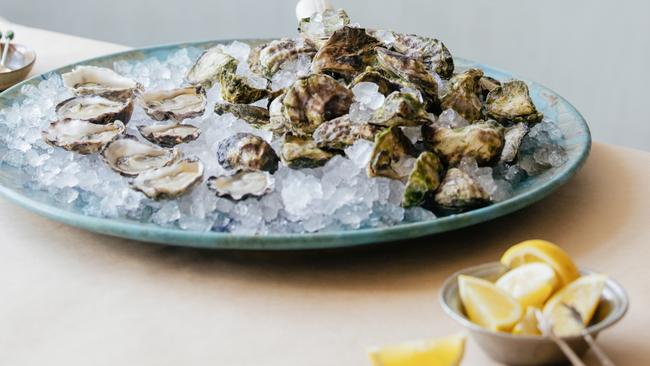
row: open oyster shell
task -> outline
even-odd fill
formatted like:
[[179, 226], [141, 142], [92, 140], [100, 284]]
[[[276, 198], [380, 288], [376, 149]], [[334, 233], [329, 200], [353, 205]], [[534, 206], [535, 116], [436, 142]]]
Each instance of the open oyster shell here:
[[62, 75], [64, 85], [69, 88], [77, 95], [98, 95], [113, 99], [128, 99], [132, 97], [143, 90], [143, 86], [135, 81], [120, 75], [111, 69], [93, 66], [77, 66], [71, 71]]
[[217, 115], [221, 115], [229, 113], [233, 115], [237, 118], [243, 120], [252, 126], [258, 128], [268, 127], [270, 120], [269, 110], [261, 107], [245, 104], [217, 103], [215, 106], [214, 110]]
[[279, 159], [272, 147], [262, 138], [249, 133], [238, 133], [225, 139], [218, 144], [217, 151], [217, 156], [219, 163], [223, 168], [233, 170], [255, 170], [268, 171], [272, 173], [278, 169]]
[[375, 138], [375, 144], [372, 151], [368, 167], [367, 172], [370, 177], [374, 177], [381, 176], [398, 180], [404, 180], [409, 175], [413, 167], [415, 160], [413, 156], [415, 152], [415, 148], [399, 127], [391, 127], [377, 134]]
[[451, 54], [445, 45], [437, 39], [409, 34], [394, 33], [395, 40], [392, 45], [397, 51], [410, 57], [422, 59], [428, 70], [436, 73], [444, 78], [448, 78], [452, 76], [454, 69], [454, 62]]
[[490, 204], [490, 200], [489, 196], [475, 180], [470, 175], [458, 168], [450, 168], [447, 173], [434, 197], [437, 211], [444, 214], [450, 214], [457, 213], [485, 206]]
[[453, 166], [459, 163], [463, 157], [471, 157], [475, 158], [478, 164], [487, 164], [495, 160], [501, 153], [504, 143], [504, 129], [494, 121], [481, 121], [468, 126], [454, 129], [436, 126], [426, 126], [423, 129], [423, 135], [425, 143], [447, 163]]
[[504, 138], [504, 145], [503, 149], [501, 153], [500, 161], [502, 162], [509, 163], [515, 160], [522, 142], [529, 130], [528, 124], [522, 122], [505, 129]]
[[179, 144], [186, 143], [196, 140], [200, 135], [200, 129], [192, 125], [173, 122], [171, 123], [152, 125], [142, 125], [137, 127], [138, 130], [145, 139], [153, 143], [163, 147], [173, 147]]
[[80, 120], [60, 120], [50, 123], [46, 130], [42, 132], [42, 136], [45, 142], [53, 146], [59, 147], [82, 154], [90, 154], [95, 153], [102, 149], [105, 145], [114, 140], [125, 132], [125, 127], [121, 120], [106, 124], [96, 124]]
[[515, 123], [520, 122], [535, 123], [541, 121], [543, 117], [542, 113], [538, 112], [529, 94], [528, 86], [522, 81], [518, 80], [514, 80], [505, 83], [493, 89], [488, 95], [486, 101], [486, 110], [487, 116], [496, 120], [502, 123]]
[[383, 105], [373, 113], [369, 123], [376, 125], [388, 127], [397, 126], [419, 126], [431, 121], [429, 116], [424, 106], [416, 97], [409, 93], [394, 92], [387, 97]]
[[322, 149], [317, 146], [313, 139], [306, 137], [295, 136], [287, 133], [284, 137], [280, 155], [283, 162], [289, 167], [294, 169], [313, 168], [319, 167], [325, 165], [334, 155], [333, 153]]
[[99, 124], [104, 124], [113, 122], [119, 120], [126, 124], [131, 118], [133, 110], [133, 103], [131, 99], [121, 100], [112, 100], [100, 96], [88, 95], [83, 95], [70, 98], [63, 101], [56, 105], [55, 110], [59, 119], [77, 119]]
[[317, 73], [325, 73], [343, 77], [348, 80], [352, 80], [356, 76], [365, 70], [366, 67], [374, 63], [376, 53], [375, 49], [381, 44], [377, 39], [367, 34], [366, 30], [361, 28], [344, 27], [338, 30], [331, 36], [314, 57], [312, 65], [312, 72]]
[[480, 119], [482, 112], [482, 105], [480, 95], [481, 91], [479, 86], [479, 82], [483, 76], [483, 72], [478, 69], [470, 69], [459, 74], [454, 75], [450, 80], [448, 84], [447, 91], [443, 97], [441, 105], [443, 109], [453, 109], [470, 123]]
[[437, 155], [431, 152], [425, 151], [418, 157], [412, 170], [408, 178], [405, 189], [402, 202], [402, 206], [406, 208], [418, 206], [433, 202], [433, 197], [441, 182], [441, 176], [444, 171], [444, 167]]
[[352, 123], [348, 115], [345, 115], [323, 123], [313, 132], [313, 138], [318, 147], [326, 149], [342, 150], [352, 145], [359, 139], [374, 141], [376, 135], [382, 127], [369, 124], [356, 124]]
[[186, 79], [190, 84], [201, 85], [207, 88], [209, 88], [216, 82], [220, 81], [223, 74], [227, 72], [235, 73], [238, 64], [236, 59], [224, 52], [220, 46], [215, 46], [204, 51], [199, 57], [195, 63], [188, 71], [186, 75]]
[[191, 188], [202, 180], [204, 169], [203, 164], [197, 159], [184, 159], [167, 166], [145, 171], [140, 174], [131, 182], [131, 186], [135, 189], [142, 192], [148, 197], [155, 200], [162, 199], [171, 199], [182, 195], [188, 192]]
[[270, 78], [286, 63], [297, 59], [302, 56], [312, 58], [316, 54], [316, 50], [313, 45], [307, 44], [302, 40], [284, 39], [271, 41], [270, 43], [259, 46], [251, 51], [248, 61], [250, 69], [254, 72]]
[[274, 187], [275, 180], [270, 173], [261, 171], [241, 171], [232, 175], [215, 177], [209, 177], [207, 184], [209, 189], [215, 192], [218, 196], [232, 199], [238, 201], [250, 197], [260, 197], [272, 191]]
[[350, 19], [346, 12], [342, 9], [336, 10], [328, 9], [323, 12], [315, 14], [309, 18], [302, 19], [299, 24], [299, 31], [304, 40], [312, 45], [317, 49], [320, 49], [332, 35], [336, 31], [350, 24]]
[[201, 86], [193, 86], [191, 87], [181, 88], [163, 91], [152, 92], [144, 93], [140, 98], [142, 106], [147, 115], [153, 119], [159, 121], [167, 120], [171, 119], [177, 121], [197, 117], [203, 114], [205, 110], [207, 102], [205, 89]]
[[115, 140], [109, 143], [101, 152], [101, 159], [115, 171], [126, 176], [135, 176], [145, 171], [163, 167], [173, 163], [179, 159], [181, 155], [180, 149], [167, 149], [137, 141], [135, 138], [128, 136], [127, 137]]

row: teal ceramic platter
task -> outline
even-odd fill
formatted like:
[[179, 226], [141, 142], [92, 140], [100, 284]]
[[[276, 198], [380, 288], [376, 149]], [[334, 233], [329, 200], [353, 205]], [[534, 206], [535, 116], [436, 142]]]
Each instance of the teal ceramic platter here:
[[[355, 246], [415, 238], [458, 229], [494, 219], [531, 205], [547, 196], [570, 179], [584, 163], [590, 151], [591, 139], [588, 127], [584, 119], [572, 105], [559, 95], [544, 86], [517, 76], [529, 84], [531, 96], [538, 107], [547, 117], [558, 125], [564, 135], [564, 146], [568, 155], [568, 161], [563, 165], [527, 179], [516, 186], [513, 197], [493, 205], [465, 213], [415, 223], [399, 224], [392, 227], [306, 234], [244, 235], [216, 232], [203, 232], [161, 227], [127, 219], [109, 219], [84, 215], [80, 210], [73, 207], [61, 207], [46, 192], [30, 189], [21, 170], [6, 164], [0, 164], [0, 195], [11, 201], [36, 213], [57, 221], [97, 233], [154, 243], [214, 249], [259, 250], [307, 250]], [[92, 65], [112, 68], [116, 61], [132, 61], [154, 58], [164, 60], [172, 53], [187, 47], [198, 49], [210, 47], [218, 43], [229, 43], [230, 40], [168, 45], [129, 51], [96, 58], [52, 71], [59, 73], [67, 72], [77, 65]], [[25, 98], [20, 91], [26, 85], [36, 85], [46, 78], [46, 73], [29, 79], [7, 90], [0, 94], [0, 111]], [[515, 77], [511, 74], [471, 61], [455, 58], [456, 65], [460, 68], [479, 67], [488, 75], [504, 81]], [[245, 41], [254, 45], [260, 41]]]

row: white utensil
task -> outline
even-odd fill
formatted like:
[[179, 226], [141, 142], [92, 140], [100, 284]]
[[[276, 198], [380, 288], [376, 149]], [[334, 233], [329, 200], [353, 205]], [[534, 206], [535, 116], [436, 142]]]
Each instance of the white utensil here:
[[13, 39], [14, 35], [13, 31], [9, 30], [4, 36], [4, 40], [2, 56], [0, 60], [0, 72], [7, 72], [11, 71], [11, 69], [5, 66], [6, 59], [8, 52], [11, 40]]
[[332, 9], [333, 7], [330, 0], [300, 0], [296, 7], [296, 15], [299, 20], [310, 17], [315, 13], [324, 11], [328, 9]]

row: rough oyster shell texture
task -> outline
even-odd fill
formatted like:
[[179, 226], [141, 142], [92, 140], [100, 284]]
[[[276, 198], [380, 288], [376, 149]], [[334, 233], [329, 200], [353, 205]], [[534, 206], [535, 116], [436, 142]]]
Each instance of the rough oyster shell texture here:
[[304, 42], [299, 42], [292, 39], [273, 40], [270, 43], [261, 45], [255, 48], [251, 53], [248, 60], [249, 66], [252, 71], [270, 78], [286, 63], [296, 59], [302, 56], [313, 58], [317, 51], [313, 46]]
[[371, 124], [388, 127], [397, 126], [418, 126], [426, 123], [431, 122], [423, 104], [414, 96], [409, 93], [394, 92], [387, 97], [382, 107], [375, 111], [370, 120]]
[[162, 91], [144, 93], [140, 98], [142, 106], [148, 116], [155, 120], [160, 121], [171, 119], [177, 121], [196, 117], [202, 115], [205, 110], [207, 102], [205, 89], [201, 86], [188, 87]]
[[214, 112], [219, 115], [221, 115], [229, 113], [235, 116], [236, 118], [244, 120], [252, 126], [258, 128], [262, 128], [269, 125], [270, 121], [270, 115], [268, 109], [256, 106], [245, 104], [216, 103], [214, 108]]
[[392, 45], [396, 50], [408, 56], [421, 59], [429, 71], [432, 71], [444, 78], [448, 78], [452, 76], [454, 69], [454, 63], [451, 53], [443, 43], [437, 39], [409, 34], [394, 33], [395, 40]]
[[284, 137], [280, 155], [283, 162], [289, 167], [294, 169], [313, 168], [325, 165], [334, 155], [332, 152], [319, 148], [312, 138], [308, 137], [295, 136], [287, 133]]
[[348, 115], [345, 115], [323, 123], [313, 132], [313, 138], [318, 147], [326, 149], [342, 150], [350, 146], [359, 139], [374, 141], [376, 135], [382, 127], [369, 124], [356, 124], [352, 123]]
[[441, 182], [441, 175], [444, 171], [444, 167], [437, 155], [428, 151], [424, 151], [417, 159], [407, 181], [402, 202], [402, 206], [406, 208], [410, 207], [421, 206], [428, 203], [432, 203], [434, 195]]
[[529, 94], [528, 88], [525, 82], [518, 80], [513, 80], [505, 83], [493, 89], [488, 95], [486, 101], [486, 110], [487, 116], [503, 123], [515, 123], [520, 122], [535, 123], [542, 120], [543, 114], [538, 112]]
[[443, 97], [441, 103], [443, 110], [450, 108], [454, 110], [469, 122], [473, 122], [479, 120], [482, 114], [482, 104], [480, 94], [479, 81], [483, 76], [483, 72], [478, 69], [470, 69], [459, 74], [454, 75], [449, 81], [447, 91]]
[[400, 180], [405, 179], [410, 173], [415, 159], [413, 156], [415, 152], [415, 148], [410, 141], [398, 127], [391, 127], [377, 134], [375, 140], [375, 144], [372, 151], [367, 171], [370, 177], [376, 177], [381, 176], [393, 179]]
[[223, 168], [236, 171], [241, 170], [252, 170], [267, 171], [273, 173], [278, 169], [279, 158], [271, 146], [262, 138], [252, 134], [246, 133], [238, 133], [220, 142], [217, 148], [217, 156], [219, 163]]
[[485, 206], [490, 203], [490, 199], [488, 195], [478, 183], [470, 175], [458, 168], [450, 168], [447, 172], [434, 198], [437, 210], [442, 213], [446, 214], [457, 213]]
[[431, 150], [437, 153], [441, 159], [450, 165], [453, 166], [459, 163], [463, 157], [470, 157], [475, 159], [479, 165], [484, 165], [494, 161], [501, 153], [504, 143], [504, 128], [493, 121], [481, 121], [465, 127], [452, 129], [444, 127], [432, 127], [428, 126], [422, 130], [425, 143], [429, 146]]
[[86, 121], [69, 119], [56, 121], [49, 124], [46, 130], [42, 132], [43, 139], [50, 145], [63, 148], [69, 151], [73, 151], [82, 154], [90, 154], [95, 153], [102, 149], [105, 145], [114, 140], [124, 133], [125, 127], [121, 120], [106, 124], [96, 124]]
[[342, 77], [351, 80], [366, 69], [366, 67], [372, 65], [376, 57], [376, 48], [381, 44], [378, 40], [368, 34], [365, 29], [348, 27], [344, 27], [336, 31], [323, 46], [314, 57], [312, 65], [312, 72], [317, 73], [325, 73]]

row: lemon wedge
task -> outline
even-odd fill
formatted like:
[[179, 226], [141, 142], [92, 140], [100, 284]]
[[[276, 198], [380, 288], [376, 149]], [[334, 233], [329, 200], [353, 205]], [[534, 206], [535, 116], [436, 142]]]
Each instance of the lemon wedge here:
[[605, 275], [589, 275], [580, 278], [566, 286], [550, 298], [544, 307], [543, 313], [545, 320], [549, 321], [553, 328], [554, 333], [559, 336], [577, 335], [581, 333], [585, 326], [589, 324], [598, 306], [607, 278]]
[[499, 278], [496, 282], [496, 286], [506, 292], [519, 301], [521, 305], [525, 308], [529, 306], [541, 308], [545, 302], [552, 294], [557, 287], [559, 282], [556, 274], [552, 267], [544, 263], [539, 262], [522, 265], [508, 272]]
[[423, 340], [408, 342], [400, 344], [373, 349], [369, 351], [369, 356], [374, 366], [457, 366], [461, 363], [464, 353], [466, 335], [458, 334], [443, 338], [430, 340]]
[[460, 297], [468, 316], [471, 321], [488, 329], [498, 331], [510, 332], [513, 327], [521, 318], [523, 314], [522, 307], [519, 302], [503, 290], [499, 288], [494, 284], [488, 281], [474, 277], [462, 275], [458, 277]]
[[541, 332], [538, 327], [538, 322], [537, 318], [536, 313], [540, 309], [530, 306], [526, 308], [526, 311], [523, 317], [514, 327], [512, 333], [516, 335], [541, 335]]
[[501, 263], [508, 267], [513, 269], [524, 264], [535, 262], [542, 262], [547, 264], [554, 269], [560, 280], [560, 287], [572, 282], [580, 276], [578, 269], [566, 252], [558, 246], [547, 241], [541, 240], [529, 240], [515, 245], [507, 250], [501, 258]]

